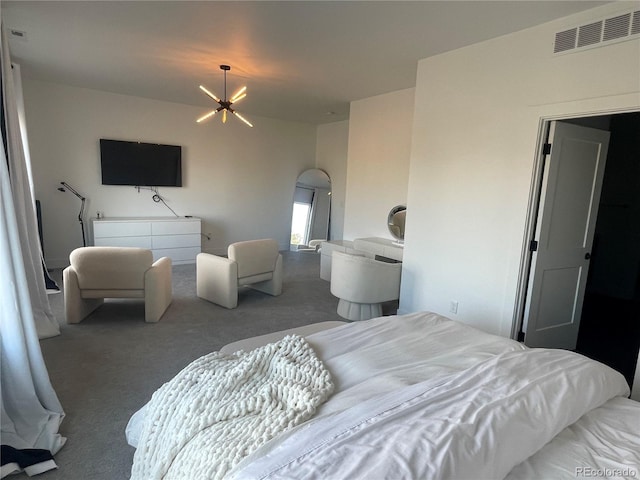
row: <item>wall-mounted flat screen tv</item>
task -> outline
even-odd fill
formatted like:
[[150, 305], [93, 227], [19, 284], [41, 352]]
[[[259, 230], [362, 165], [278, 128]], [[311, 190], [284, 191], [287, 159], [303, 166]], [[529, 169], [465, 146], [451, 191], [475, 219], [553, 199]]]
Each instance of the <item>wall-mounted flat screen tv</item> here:
[[181, 146], [155, 144], [105, 139], [100, 139], [100, 146], [102, 181], [102, 185], [163, 186], [171, 186], [182, 187], [181, 150]]

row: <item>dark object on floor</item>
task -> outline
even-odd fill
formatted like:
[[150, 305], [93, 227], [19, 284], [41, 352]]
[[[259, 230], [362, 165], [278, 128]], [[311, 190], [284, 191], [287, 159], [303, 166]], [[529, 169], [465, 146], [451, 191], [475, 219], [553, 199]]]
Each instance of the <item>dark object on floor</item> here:
[[57, 468], [52, 455], [48, 450], [40, 449], [19, 449], [6, 445], [1, 445], [0, 454], [0, 478], [3, 478], [9, 474], [24, 471], [27, 475], [32, 476]]
[[60, 288], [59, 287], [56, 283], [50, 276], [43, 263], [43, 268], [45, 283], [46, 290], [47, 294], [57, 294], [61, 292]]

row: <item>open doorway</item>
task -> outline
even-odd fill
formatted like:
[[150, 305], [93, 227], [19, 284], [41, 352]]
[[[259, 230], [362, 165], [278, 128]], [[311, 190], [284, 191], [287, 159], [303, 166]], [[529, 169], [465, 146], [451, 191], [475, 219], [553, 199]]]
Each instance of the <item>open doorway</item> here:
[[609, 148], [599, 207], [576, 351], [602, 362], [623, 373], [631, 386], [633, 381], [640, 343], [640, 112], [571, 120], [584, 126], [593, 126], [595, 121], [611, 132]]
[[[528, 278], [522, 298], [522, 336], [526, 344], [544, 347], [561, 340], [554, 331], [572, 330], [573, 344], [561, 348], [570, 348], [609, 365], [624, 374], [632, 385], [640, 344], [640, 137], [640, 113], [625, 113], [572, 119], [546, 123], [558, 136], [559, 141], [545, 147], [540, 165], [538, 201], [530, 219], [532, 239], [524, 280]], [[546, 250], [552, 237], [556, 245], [581, 246], [583, 250], [563, 250], [568, 255], [579, 254], [586, 260], [574, 266], [556, 255], [554, 265], [545, 263], [552, 251]], [[585, 230], [584, 245], [578, 230], [571, 230], [574, 219], [577, 226], [590, 224]], [[565, 215], [556, 228], [546, 221], [556, 217], [556, 213]], [[576, 239], [564, 238], [564, 232], [578, 232]], [[550, 172], [564, 172], [559, 184]], [[606, 157], [606, 168], [596, 167]], [[581, 282], [581, 287], [572, 290], [574, 282]], [[544, 240], [539, 251], [537, 240]], [[598, 150], [600, 143], [603, 147], [599, 158]]]

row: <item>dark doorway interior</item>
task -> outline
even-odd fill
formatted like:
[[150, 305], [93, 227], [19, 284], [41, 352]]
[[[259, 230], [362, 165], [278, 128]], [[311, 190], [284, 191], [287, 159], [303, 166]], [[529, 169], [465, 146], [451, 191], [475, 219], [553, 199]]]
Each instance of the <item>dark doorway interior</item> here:
[[589, 273], [577, 346], [578, 352], [609, 365], [624, 374], [629, 384], [632, 385], [640, 344], [640, 113], [630, 113], [582, 120], [590, 122], [607, 122], [611, 136], [599, 209]]

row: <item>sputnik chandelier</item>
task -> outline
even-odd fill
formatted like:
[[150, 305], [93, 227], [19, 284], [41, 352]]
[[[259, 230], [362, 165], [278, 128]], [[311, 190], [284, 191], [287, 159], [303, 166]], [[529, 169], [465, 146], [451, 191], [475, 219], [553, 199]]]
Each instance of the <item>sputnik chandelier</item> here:
[[224, 99], [221, 99], [201, 85], [199, 87], [204, 93], [217, 102], [220, 106], [216, 109], [208, 113], [197, 119], [197, 123], [200, 123], [210, 118], [219, 112], [222, 112], [222, 122], [226, 124], [227, 116], [227, 112], [229, 112], [241, 120], [250, 127], [254, 126], [230, 106], [247, 96], [246, 91], [248, 87], [244, 86], [229, 99], [227, 99], [227, 88], [226, 73], [232, 68], [228, 65], [220, 65], [220, 69], [224, 71]]

